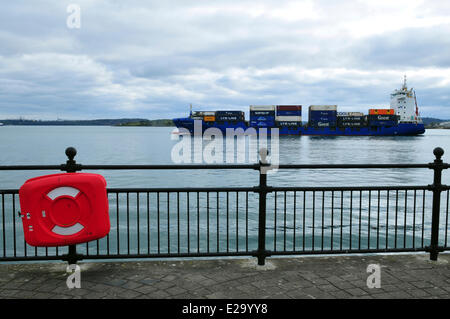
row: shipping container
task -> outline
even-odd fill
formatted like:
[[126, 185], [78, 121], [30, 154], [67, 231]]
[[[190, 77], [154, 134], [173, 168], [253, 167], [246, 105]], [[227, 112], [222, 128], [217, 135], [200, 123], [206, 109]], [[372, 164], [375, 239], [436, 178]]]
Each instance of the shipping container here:
[[331, 123], [337, 123], [337, 120], [336, 119], [322, 118], [317, 118], [319, 119], [315, 119], [309, 120], [309, 123], [326, 122]]
[[301, 116], [301, 111], [293, 110], [277, 110], [277, 116]]
[[393, 109], [369, 109], [369, 115], [395, 115], [395, 110]]
[[273, 119], [275, 118], [275, 114], [271, 113], [273, 114], [257, 114], [251, 113], [250, 116], [251, 120], [253, 118], [264, 118]]
[[275, 121], [252, 121], [251, 119], [250, 124], [250, 126], [255, 127], [275, 127]]
[[302, 126], [302, 122], [300, 121], [277, 121], [276, 123], [278, 127], [298, 127]]
[[310, 121], [309, 126], [316, 127], [336, 127], [336, 122], [316, 121], [318, 122], [311, 122]]
[[222, 122], [229, 121], [244, 121], [244, 118], [240, 116], [222, 115], [217, 115], [216, 117], [216, 121]]
[[302, 107], [301, 105], [277, 105], [276, 109], [278, 110], [276, 111], [301, 111]]
[[367, 126], [367, 122], [364, 118], [361, 120], [355, 121], [357, 120], [343, 120], [340, 118], [338, 118], [337, 125], [339, 127], [362, 127]]
[[396, 126], [398, 125], [397, 121], [390, 121], [386, 120], [388, 121], [370, 121], [368, 125], [369, 126]]
[[275, 111], [250, 111], [250, 116], [275, 116]]
[[364, 116], [364, 113], [360, 112], [337, 112], [337, 116], [339, 117], [344, 116]]
[[366, 117], [364, 116], [341, 116], [336, 119], [339, 121], [348, 122], [352, 122], [365, 121], [366, 119]]
[[337, 105], [310, 105], [309, 108], [310, 111], [337, 111]]
[[368, 115], [368, 117], [367, 117], [369, 121], [398, 121], [398, 116], [396, 115]]
[[275, 116], [273, 115], [252, 115], [251, 113], [250, 117], [250, 121], [275, 121]]
[[194, 111], [193, 113], [192, 111], [192, 116], [215, 116], [215, 111]]
[[207, 122], [214, 122], [215, 120], [215, 116], [204, 116], [204, 121]]
[[276, 116], [275, 119], [277, 121], [293, 121], [300, 122], [302, 121], [301, 116]]
[[312, 117], [322, 116], [323, 117], [335, 117], [337, 116], [337, 112], [335, 111], [322, 111], [310, 110], [309, 112], [309, 116]]
[[267, 119], [250, 119], [250, 122], [264, 122], [271, 123], [275, 123], [275, 122], [274, 118], [273, 120]]
[[275, 105], [250, 105], [250, 111], [275, 111]]
[[216, 111], [216, 116], [244, 116], [244, 112], [240, 111]]
[[342, 128], [343, 127], [363, 127], [367, 126], [367, 123], [365, 122], [338, 122], [338, 124], [337, 126]]

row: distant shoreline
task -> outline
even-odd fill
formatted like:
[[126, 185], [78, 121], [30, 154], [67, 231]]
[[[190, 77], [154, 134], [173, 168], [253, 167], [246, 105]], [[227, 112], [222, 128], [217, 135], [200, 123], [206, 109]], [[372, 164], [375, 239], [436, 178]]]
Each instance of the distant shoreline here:
[[134, 119], [123, 118], [125, 119], [107, 119], [85, 120], [36, 120], [16, 119], [12, 119], [0, 120], [1, 126], [106, 126], [133, 127], [137, 126], [148, 127], [174, 127], [175, 125], [171, 119], [160, 119], [154, 120], [142, 119], [138, 118]]

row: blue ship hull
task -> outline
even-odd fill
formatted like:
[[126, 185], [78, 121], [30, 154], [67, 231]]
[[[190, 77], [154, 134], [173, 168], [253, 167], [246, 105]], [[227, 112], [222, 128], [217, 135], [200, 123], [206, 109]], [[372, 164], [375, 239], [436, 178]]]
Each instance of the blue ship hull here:
[[[279, 135], [298, 135], [327, 136], [406, 136], [419, 135], [425, 133], [425, 126], [421, 123], [400, 123], [394, 126], [385, 126], [371, 127], [371, 126], [356, 128], [331, 128], [325, 127], [319, 128], [303, 126], [291, 128], [285, 127], [278, 127], [279, 131]], [[209, 128], [217, 128], [225, 135], [227, 127], [233, 129], [242, 128], [244, 131], [250, 127], [245, 122], [229, 123], [206, 122], [202, 121], [202, 130], [203, 132]], [[194, 120], [190, 118], [178, 118], [173, 120], [174, 124], [179, 128], [187, 129], [192, 134], [194, 131]], [[270, 135], [271, 128], [267, 128], [267, 133]], [[258, 132], [259, 127], [252, 127]]]

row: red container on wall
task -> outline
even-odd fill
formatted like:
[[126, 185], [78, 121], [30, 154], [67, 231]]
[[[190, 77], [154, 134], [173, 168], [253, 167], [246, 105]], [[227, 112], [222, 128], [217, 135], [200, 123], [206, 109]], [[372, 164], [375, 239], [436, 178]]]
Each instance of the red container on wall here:
[[102, 175], [85, 173], [64, 173], [37, 177], [26, 181], [19, 190], [19, 194], [25, 241], [30, 245], [47, 247], [52, 246], [64, 246], [87, 242], [106, 236], [110, 231], [109, 208], [105, 180]]

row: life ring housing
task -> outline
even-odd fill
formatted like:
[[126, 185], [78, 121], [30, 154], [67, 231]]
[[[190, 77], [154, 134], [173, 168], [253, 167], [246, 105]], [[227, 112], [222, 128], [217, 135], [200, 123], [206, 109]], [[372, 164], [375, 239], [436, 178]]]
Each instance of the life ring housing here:
[[110, 231], [109, 208], [105, 180], [102, 175], [87, 173], [64, 173], [37, 177], [27, 180], [19, 191], [21, 211], [25, 240], [29, 245], [46, 247], [55, 246], [63, 246], [87, 242], [106, 236]]

